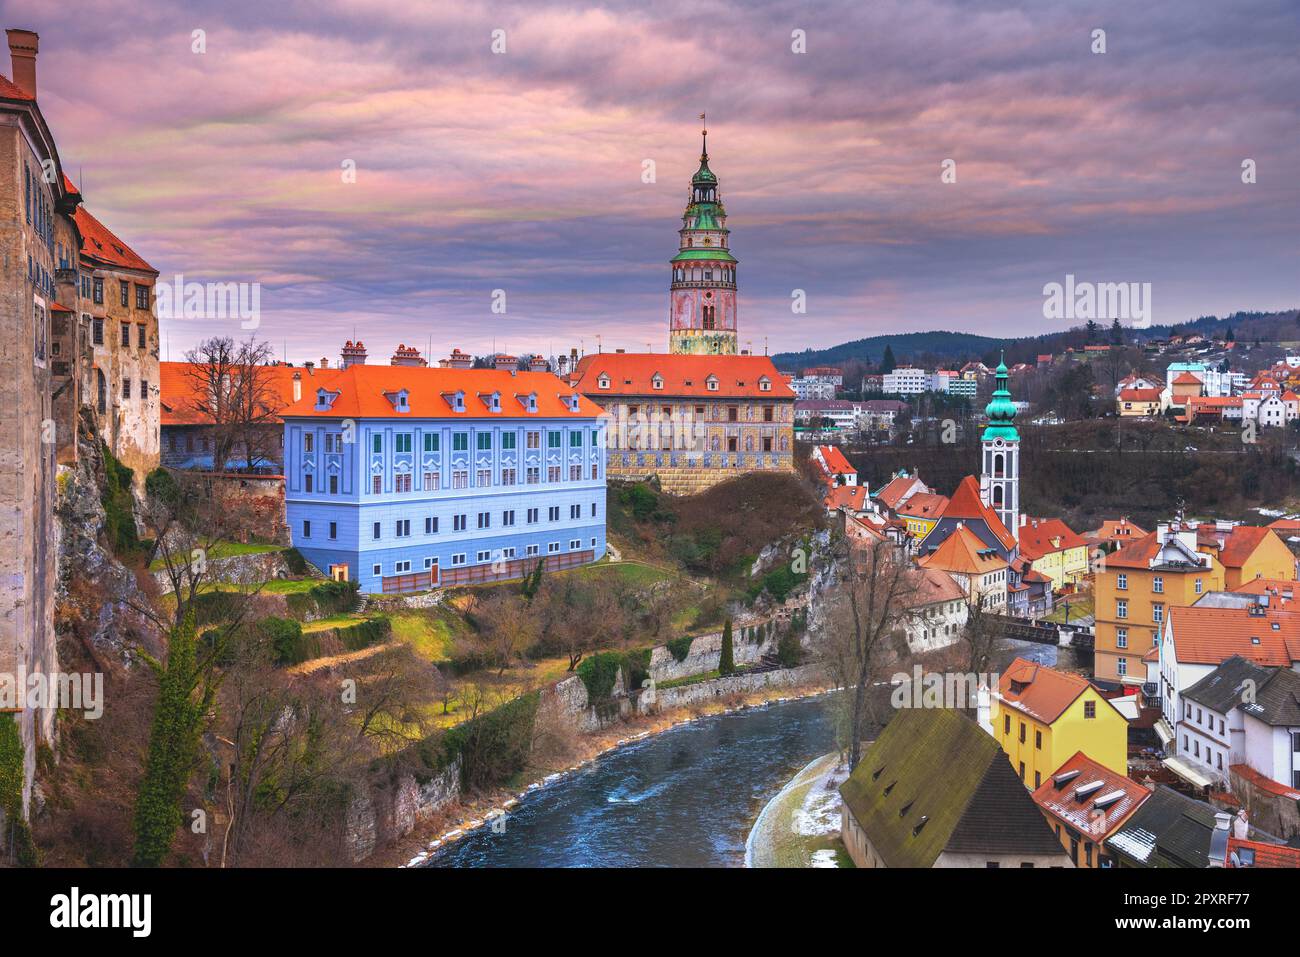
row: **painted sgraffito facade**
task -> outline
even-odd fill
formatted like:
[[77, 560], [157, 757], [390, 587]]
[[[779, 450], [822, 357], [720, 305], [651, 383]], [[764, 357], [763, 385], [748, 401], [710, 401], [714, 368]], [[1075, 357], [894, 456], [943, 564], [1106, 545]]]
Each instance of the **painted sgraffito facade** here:
[[331, 576], [359, 581], [364, 593], [394, 592], [520, 577], [538, 565], [554, 570], [598, 560], [605, 554], [605, 430], [601, 410], [549, 373], [385, 367], [357, 365], [284, 411], [286, 510], [293, 543], [307, 559]]

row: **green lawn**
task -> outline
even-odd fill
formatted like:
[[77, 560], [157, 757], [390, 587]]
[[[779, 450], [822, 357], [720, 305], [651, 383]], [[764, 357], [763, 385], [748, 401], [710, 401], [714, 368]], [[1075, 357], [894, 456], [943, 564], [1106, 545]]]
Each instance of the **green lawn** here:
[[1066, 604], [1068, 600], [1069, 621], [1073, 622], [1084, 616], [1094, 614], [1094, 599], [1091, 593], [1080, 593], [1058, 600], [1053, 612], [1045, 619], [1057, 623], [1065, 623]]

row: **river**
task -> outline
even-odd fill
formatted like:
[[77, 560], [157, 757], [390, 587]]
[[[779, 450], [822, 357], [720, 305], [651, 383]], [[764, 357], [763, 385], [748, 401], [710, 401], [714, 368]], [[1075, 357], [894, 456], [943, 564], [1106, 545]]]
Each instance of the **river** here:
[[[699, 719], [607, 753], [581, 769], [529, 794], [510, 813], [500, 834], [485, 826], [434, 853], [427, 867], [716, 867], [743, 866], [746, 834], [763, 805], [812, 759], [835, 748], [826, 696], [818, 696]], [[1008, 661], [1017, 653], [1049, 665], [1057, 662], [1058, 648], [1009, 641], [998, 658]], [[1059, 649], [1061, 665], [1075, 665], [1069, 649]]]

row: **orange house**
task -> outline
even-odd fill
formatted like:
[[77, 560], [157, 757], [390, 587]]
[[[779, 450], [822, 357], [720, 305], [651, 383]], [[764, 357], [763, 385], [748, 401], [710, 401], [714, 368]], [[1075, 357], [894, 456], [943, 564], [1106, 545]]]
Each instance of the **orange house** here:
[[1296, 561], [1289, 548], [1271, 528], [1256, 526], [1205, 523], [1197, 527], [1197, 547], [1199, 551], [1216, 557], [1224, 569], [1225, 587], [1229, 590], [1236, 590], [1256, 579], [1296, 580]]

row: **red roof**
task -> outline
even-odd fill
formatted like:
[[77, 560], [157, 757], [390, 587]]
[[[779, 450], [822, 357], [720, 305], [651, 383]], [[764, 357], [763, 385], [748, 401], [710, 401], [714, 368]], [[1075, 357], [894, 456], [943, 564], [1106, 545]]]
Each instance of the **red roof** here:
[[830, 474], [834, 475], [843, 474], [857, 475], [857, 470], [852, 466], [838, 447], [831, 445], [822, 445], [816, 447], [821, 456], [821, 460], [825, 468], [829, 469]]
[[861, 511], [867, 509], [867, 488], [863, 486], [836, 486], [829, 489], [823, 500], [824, 506], [829, 510], [834, 510], [846, 506], [855, 511]]
[[1249, 559], [1267, 538], [1277, 536], [1271, 527], [1236, 525], [1223, 537], [1212, 525], [1198, 526], [1198, 546], [1207, 546], [1217, 549], [1217, 558], [1226, 567], [1240, 568]]
[[1034, 561], [1050, 553], [1078, 547], [1086, 547], [1086, 542], [1081, 536], [1074, 532], [1061, 519], [1029, 518], [1019, 528], [1020, 553]]
[[916, 476], [896, 476], [882, 488], [878, 490], [875, 497], [888, 508], [893, 509], [897, 507], [898, 503], [903, 497], [919, 480]]
[[1119, 395], [1120, 401], [1141, 402], [1158, 402], [1162, 391], [1158, 388], [1125, 388], [1120, 391]]
[[[1245, 867], [1247, 858], [1253, 862], [1249, 866], [1260, 868], [1300, 868], [1300, 848], [1280, 844], [1261, 842], [1229, 837], [1227, 851], [1226, 867]], [[1238, 864], [1234, 865], [1231, 860], [1234, 852], [1237, 856]]]
[[[325, 389], [341, 393], [328, 410], [316, 410], [318, 386], [305, 379], [302, 399], [282, 411], [282, 416], [380, 418], [514, 418], [534, 415], [539, 418], [594, 418], [605, 414], [601, 408], [589, 399], [579, 396], [579, 412], [572, 412], [563, 399], [576, 393], [552, 373], [488, 369], [466, 369], [356, 364], [340, 371]], [[408, 393], [409, 411], [398, 413], [387, 395], [405, 389]], [[464, 412], [453, 412], [450, 399], [454, 393], [464, 392]], [[536, 393], [537, 413], [525, 413], [522, 399]], [[485, 397], [499, 392], [501, 411], [491, 412]]]
[[1153, 792], [1143, 785], [1100, 764], [1078, 751], [1039, 786], [1032, 795], [1036, 804], [1054, 818], [1085, 834], [1095, 842], [1103, 840], [1129, 817]]
[[923, 567], [914, 570], [914, 574], [909, 575], [908, 581], [913, 590], [903, 598], [903, 603], [906, 608], [913, 609], [944, 601], [964, 600], [966, 596], [961, 586], [944, 569]]
[[157, 271], [82, 206], [77, 206], [74, 215], [75, 223], [82, 236], [81, 254], [87, 258], [110, 265], [151, 273], [157, 276]]
[[1174, 378], [1172, 384], [1175, 385], [1204, 385], [1201, 378], [1188, 371], [1184, 371]]
[[1173, 607], [1168, 610], [1176, 657], [1180, 663], [1206, 664], [1216, 666], [1235, 654], [1261, 665], [1288, 667], [1300, 659], [1300, 618], [1290, 609], [1267, 608], [1262, 614], [1245, 607], [1211, 607], [1194, 605], [1189, 607]]
[[961, 482], [943, 512], [943, 517], [967, 520], [982, 520], [1005, 549], [1015, 548], [1016, 540], [1007, 530], [994, 511], [984, 504], [980, 496], [979, 481], [973, 476], [967, 476]]
[[1300, 532], [1300, 519], [1279, 519], [1266, 526], [1278, 532]]
[[949, 501], [947, 497], [933, 493], [925, 492], [917, 492], [909, 498], [900, 506], [896, 510], [899, 515], [912, 518], [937, 519], [942, 516]]
[[1270, 794], [1292, 801], [1300, 802], [1300, 789], [1292, 788], [1267, 776], [1262, 774], [1247, 764], [1230, 764], [1230, 771], [1241, 777], [1256, 787]]
[[[161, 412], [160, 421], [162, 425], [186, 425], [211, 424], [211, 418], [200, 411], [211, 399], [204, 394], [201, 380], [190, 374], [191, 364], [187, 362], [163, 362], [159, 363], [159, 379]], [[307, 368], [280, 365], [259, 367], [266, 393], [275, 394], [280, 400], [276, 412], [293, 404], [293, 378], [295, 374], [301, 375], [302, 395], [315, 394], [315, 389], [321, 387], [332, 388], [332, 384], [342, 370], [332, 369], [317, 369], [310, 373]]]
[[[601, 395], [680, 396], [726, 398], [746, 397], [755, 398], [793, 399], [795, 394], [767, 356], [680, 355], [651, 353], [597, 353], [582, 357], [572, 378], [575, 387], [586, 395], [598, 399]], [[653, 388], [656, 374], [663, 378], [662, 389]], [[602, 375], [608, 378], [609, 388], [599, 388]], [[716, 380], [717, 389], [709, 389], [710, 377]], [[765, 391], [759, 385], [764, 378], [769, 388]]]
[[1099, 528], [1088, 536], [1098, 541], [1131, 541], [1142, 537], [1148, 534], [1145, 530], [1125, 518], [1118, 520], [1104, 520]]
[[21, 100], [28, 101], [34, 101], [36, 98], [28, 94], [7, 78], [0, 74], [0, 98]]

